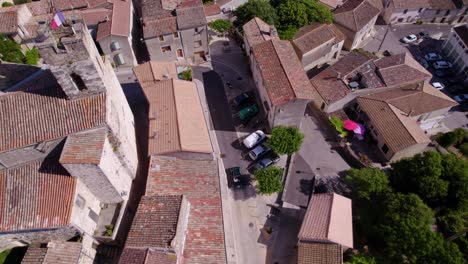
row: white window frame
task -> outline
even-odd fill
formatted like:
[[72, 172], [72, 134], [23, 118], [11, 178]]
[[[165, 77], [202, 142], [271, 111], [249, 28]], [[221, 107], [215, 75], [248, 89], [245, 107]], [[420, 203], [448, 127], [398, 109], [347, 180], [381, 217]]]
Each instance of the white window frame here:
[[[160, 48], [162, 53], [165, 54], [167, 52], [172, 52], [172, 48], [171, 45], [163, 45], [165, 46], [161, 46]], [[167, 51], [163, 51], [163, 47], [167, 47], [168, 46], [169, 48], [169, 50]]]

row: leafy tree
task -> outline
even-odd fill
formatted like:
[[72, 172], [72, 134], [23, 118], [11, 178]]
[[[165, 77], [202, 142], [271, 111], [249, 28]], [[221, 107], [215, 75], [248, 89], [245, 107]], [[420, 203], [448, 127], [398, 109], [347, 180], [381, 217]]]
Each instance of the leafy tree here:
[[29, 3], [33, 1], [31, 0], [13, 0], [14, 4], [17, 5], [23, 4], [25, 3]]
[[439, 202], [447, 196], [448, 190], [448, 182], [442, 179], [441, 180], [442, 170], [442, 155], [434, 151], [431, 151], [418, 154], [411, 158], [403, 159], [393, 164], [393, 169], [390, 180], [392, 185], [396, 191], [407, 193], [412, 192], [420, 196], [426, 203], [433, 204]]
[[305, 4], [309, 22], [313, 21], [323, 23], [332, 23], [333, 21], [333, 14], [329, 8], [325, 5], [315, 0], [300, 0], [301, 2]]
[[273, 128], [271, 137], [267, 143], [276, 153], [281, 154], [286, 154], [290, 155], [295, 152], [299, 150], [305, 136], [300, 132], [298, 128], [294, 127], [277, 126]]
[[377, 264], [377, 263], [374, 257], [367, 255], [360, 254], [356, 255], [353, 255], [350, 259], [350, 260], [345, 262], [345, 264]]
[[13, 4], [9, 2], [3, 2], [1, 6], [4, 7], [8, 7], [13, 6]]
[[437, 142], [443, 147], [446, 148], [450, 146], [462, 143], [462, 142], [468, 134], [466, 130], [462, 128], [458, 128], [450, 132], [444, 133], [439, 133], [436, 137]]
[[25, 55], [25, 63], [31, 65], [37, 65], [39, 58], [39, 53], [37, 48], [33, 48], [33, 49], [27, 51]]
[[382, 171], [378, 169], [374, 168], [363, 168], [361, 169], [352, 169], [348, 171], [346, 176], [345, 181], [349, 187], [350, 187], [354, 197], [360, 199], [371, 200], [378, 195], [391, 191], [388, 178], [386, 174]]
[[267, 23], [271, 25], [276, 24], [277, 20], [277, 16], [276, 11], [270, 4], [269, 0], [250, 0], [246, 3], [241, 5], [235, 10], [234, 14], [237, 16], [236, 23], [238, 26], [242, 26], [253, 18], [258, 17]]
[[439, 214], [437, 218], [438, 227], [441, 232], [446, 236], [450, 236], [455, 234], [461, 231], [467, 227], [468, 225], [468, 213], [465, 213], [461, 211], [450, 210], [446, 210]]
[[3, 35], [0, 34], [0, 58], [5, 61], [9, 62], [18, 63], [23, 63], [24, 59], [24, 56], [19, 45], [11, 39], [8, 38]]
[[277, 9], [279, 24], [279, 28], [287, 27], [294, 27], [299, 28], [305, 25], [309, 22], [308, 17], [306, 10], [306, 6], [299, 1], [295, 0], [287, 0], [280, 4]]
[[254, 175], [258, 183], [257, 189], [258, 193], [262, 194], [266, 194], [266, 195], [282, 191], [282, 183], [281, 179], [283, 174], [283, 170], [275, 166], [271, 166], [260, 170], [255, 170]]
[[223, 33], [227, 31], [232, 27], [232, 23], [228, 20], [224, 19], [218, 19], [209, 23], [209, 26], [213, 29], [220, 33]]
[[466, 157], [468, 157], [468, 142], [461, 144], [459, 147], [460, 152]]
[[289, 40], [293, 39], [294, 36], [298, 30], [299, 29], [295, 26], [287, 26], [289, 27], [285, 28], [278, 29], [278, 34], [280, 38], [280, 39], [285, 40]]
[[464, 159], [458, 157], [452, 154], [444, 156], [442, 163], [443, 165], [442, 178], [449, 182], [449, 189], [447, 197], [446, 206], [453, 209], [460, 210], [464, 212], [468, 212], [468, 162]]

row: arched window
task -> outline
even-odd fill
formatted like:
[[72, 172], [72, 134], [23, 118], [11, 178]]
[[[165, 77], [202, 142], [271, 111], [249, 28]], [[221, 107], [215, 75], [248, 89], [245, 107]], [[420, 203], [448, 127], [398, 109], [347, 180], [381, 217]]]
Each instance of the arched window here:
[[74, 73], [71, 73], [73, 74], [70, 74], [71, 79], [75, 86], [79, 91], [83, 91], [88, 89], [87, 88], [83, 80], [78, 74]]

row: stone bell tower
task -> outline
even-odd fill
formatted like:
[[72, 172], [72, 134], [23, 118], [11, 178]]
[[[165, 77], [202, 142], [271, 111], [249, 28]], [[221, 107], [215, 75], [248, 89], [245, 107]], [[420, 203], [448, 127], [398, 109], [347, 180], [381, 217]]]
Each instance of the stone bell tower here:
[[103, 71], [104, 64], [84, 23], [80, 17], [75, 20], [70, 20], [56, 30], [51, 29], [48, 25], [43, 25], [38, 31], [38, 36], [36, 40], [36, 45], [42, 58], [43, 58], [65, 93], [68, 99], [74, 99], [89, 95], [105, 92], [106, 88], [103, 79], [104, 72]]

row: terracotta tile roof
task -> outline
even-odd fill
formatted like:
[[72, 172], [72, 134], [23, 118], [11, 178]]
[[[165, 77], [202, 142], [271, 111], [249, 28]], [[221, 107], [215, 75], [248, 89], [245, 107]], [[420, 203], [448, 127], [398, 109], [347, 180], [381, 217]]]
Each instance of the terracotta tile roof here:
[[74, 133], [96, 127], [105, 125], [106, 111], [106, 95], [102, 94], [74, 100], [68, 100], [26, 92], [14, 92], [0, 95], [0, 111], [2, 114], [0, 117], [0, 152], [12, 149], [26, 146], [47, 140], [59, 138]]
[[297, 98], [310, 100], [314, 99], [312, 88], [297, 56], [290, 56], [295, 53], [294, 49], [289, 41], [275, 40], [269, 40], [269, 41], [257, 44], [253, 49], [253, 55], [259, 68], [263, 83], [271, 102], [272, 106], [277, 106]]
[[343, 5], [337, 8], [334, 12], [334, 21], [344, 27], [354, 32], [357, 32], [363, 28], [373, 19], [379, 15], [380, 11], [366, 0], [347, 0]]
[[79, 133], [69, 135], [66, 140], [59, 162], [62, 164], [94, 164], [98, 165], [100, 163], [104, 145], [104, 142], [107, 135], [107, 128], [100, 128], [95, 130]]
[[111, 29], [112, 25], [111, 21], [105, 21], [107, 22], [99, 23], [96, 35], [96, 41], [99, 41], [111, 35]]
[[71, 242], [57, 241], [53, 241], [48, 243], [47, 248], [47, 252], [44, 259], [44, 263], [65, 264], [78, 263], [81, 253], [82, 246], [80, 242]]
[[374, 61], [375, 65], [379, 68], [378, 70], [383, 80], [387, 86], [392, 86], [399, 85], [427, 80], [428, 81], [432, 76], [430, 72], [429, 72], [416, 61], [410, 54], [406, 53], [399, 54], [382, 58]]
[[110, 10], [106, 8], [97, 8], [93, 9], [86, 9], [81, 11], [81, 14], [87, 26], [90, 26], [99, 24], [100, 22], [104, 22], [110, 19], [111, 18], [112, 10]]
[[147, 248], [172, 249], [171, 243], [176, 234], [180, 209], [182, 202], [182, 195], [165, 195], [159, 196], [143, 196], [141, 200], [125, 243], [125, 247], [138, 247]]
[[327, 193], [323, 194], [314, 194], [311, 199], [303, 222], [298, 237], [301, 242], [331, 242], [339, 244], [346, 247], [353, 248], [353, 242], [352, 215], [351, 200], [335, 193]]
[[145, 23], [147, 22], [156, 20], [161, 18], [164, 17], [172, 16], [171, 13], [173, 9], [168, 10], [164, 10], [162, 6], [161, 0], [142, 0], [142, 16], [143, 20]]
[[174, 62], [150, 61], [139, 65], [133, 68], [135, 75], [140, 83], [148, 82], [159, 81], [166, 79], [177, 79], [178, 77], [176, 66]]
[[305, 26], [299, 29], [292, 41], [296, 48], [300, 51], [302, 55], [322, 45], [329, 41], [333, 41], [334, 44], [338, 43], [344, 40], [345, 37], [341, 31], [335, 26], [331, 24], [325, 24], [313, 23], [313, 24]]
[[204, 10], [205, 16], [210, 16], [217, 15], [221, 13], [221, 10], [218, 4], [206, 4], [208, 5], [204, 5]]
[[89, 8], [93, 8], [106, 6], [107, 3], [108, 5], [108, 0], [88, 0], [89, 6]]
[[174, 254], [167, 252], [168, 253], [158, 251], [150, 248], [131, 248], [125, 247], [119, 261], [120, 264], [177, 264], [177, 256]]
[[0, 231], [39, 229], [49, 228], [68, 225], [70, 218], [72, 208], [75, 189], [76, 179], [70, 176], [66, 170], [55, 162], [39, 161], [35, 161], [15, 168], [0, 170]]
[[146, 195], [183, 195], [187, 198], [191, 205], [184, 255], [185, 263], [191, 263], [218, 264], [227, 263], [225, 252], [224, 239], [223, 222], [221, 204], [220, 189], [218, 173], [218, 165], [216, 160], [183, 160], [164, 157], [152, 157], [151, 159], [148, 180], [147, 184]]
[[168, 16], [170, 17], [167, 17], [152, 21], [144, 22], [143, 31], [145, 39], [146, 38], [151, 38], [171, 33], [177, 31], [177, 24], [176, 17]]
[[337, 244], [327, 243], [308, 243], [298, 242], [298, 259], [297, 264], [343, 264], [342, 249], [341, 245]]
[[21, 264], [42, 264], [44, 260], [44, 258], [47, 252], [47, 247], [42, 247], [38, 245], [30, 245], [27, 249], [26, 253], [21, 262]]
[[64, 11], [68, 10], [72, 10], [77, 9], [84, 8], [88, 7], [88, 2], [85, 0], [53, 0], [53, 5], [55, 9]]
[[408, 85], [403, 87], [363, 97], [383, 101], [393, 105], [410, 116], [416, 116], [438, 110], [452, 107], [458, 105], [455, 101], [443, 93], [434, 88], [428, 83]]
[[112, 22], [111, 29], [111, 33], [112, 35], [128, 37], [131, 33], [131, 29], [130, 26], [132, 22], [131, 20], [130, 22], [132, 9], [131, 11], [132, 4], [131, 0], [108, 0], [113, 4], [112, 15], [111, 24]]
[[167, 154], [182, 151], [201, 153], [212, 153], [211, 143], [209, 138], [208, 131], [195, 84], [192, 82], [174, 79], [155, 82], [146, 82], [141, 84], [149, 104], [149, 115], [150, 119], [149, 136], [149, 154]]
[[323, 3], [325, 5], [329, 8], [333, 10], [334, 9], [338, 6], [343, 4], [343, 0], [319, 0], [319, 2]]
[[324, 101], [328, 104], [340, 100], [352, 92], [343, 81], [345, 77], [362, 66], [372, 61], [371, 59], [365, 56], [355, 52], [350, 52], [333, 65], [327, 68], [311, 79], [310, 82]]
[[177, 25], [178, 29], [185, 29], [203, 26], [207, 25], [206, 17], [205, 15], [203, 6], [194, 6], [196, 7], [178, 8], [176, 9], [177, 19]]
[[34, 16], [47, 14], [52, 12], [50, 4], [48, 0], [42, 0], [38, 1], [34, 1], [26, 4], [28, 8], [32, 14]]
[[[267, 41], [271, 39], [279, 39], [277, 32], [275, 27], [269, 25], [258, 17], [255, 17], [245, 24], [243, 26], [244, 35], [248, 42], [251, 48], [260, 43]], [[272, 36], [272, 29], [274, 33]]]
[[11, 6], [13, 7], [1, 7], [0, 10], [0, 33], [9, 34], [17, 33], [17, 20], [18, 16], [17, 11], [15, 6]]
[[146, 248], [134, 248], [124, 247], [123, 251], [120, 257], [119, 264], [145, 264], [146, 262], [146, 256], [148, 249]]
[[428, 0], [431, 9], [438, 9], [447, 10], [456, 9], [457, 7], [454, 0]]
[[357, 101], [363, 111], [364, 111], [371, 121], [374, 127], [386, 143], [390, 150], [394, 153], [419, 143], [429, 143], [430, 141], [428, 137], [424, 133], [416, 122], [404, 113], [394, 106], [383, 101], [364, 97], [358, 97]]
[[454, 31], [460, 38], [464, 43], [467, 48], [468, 46], [468, 25], [466, 24], [464, 25], [463, 25], [456, 27], [453, 28]]

